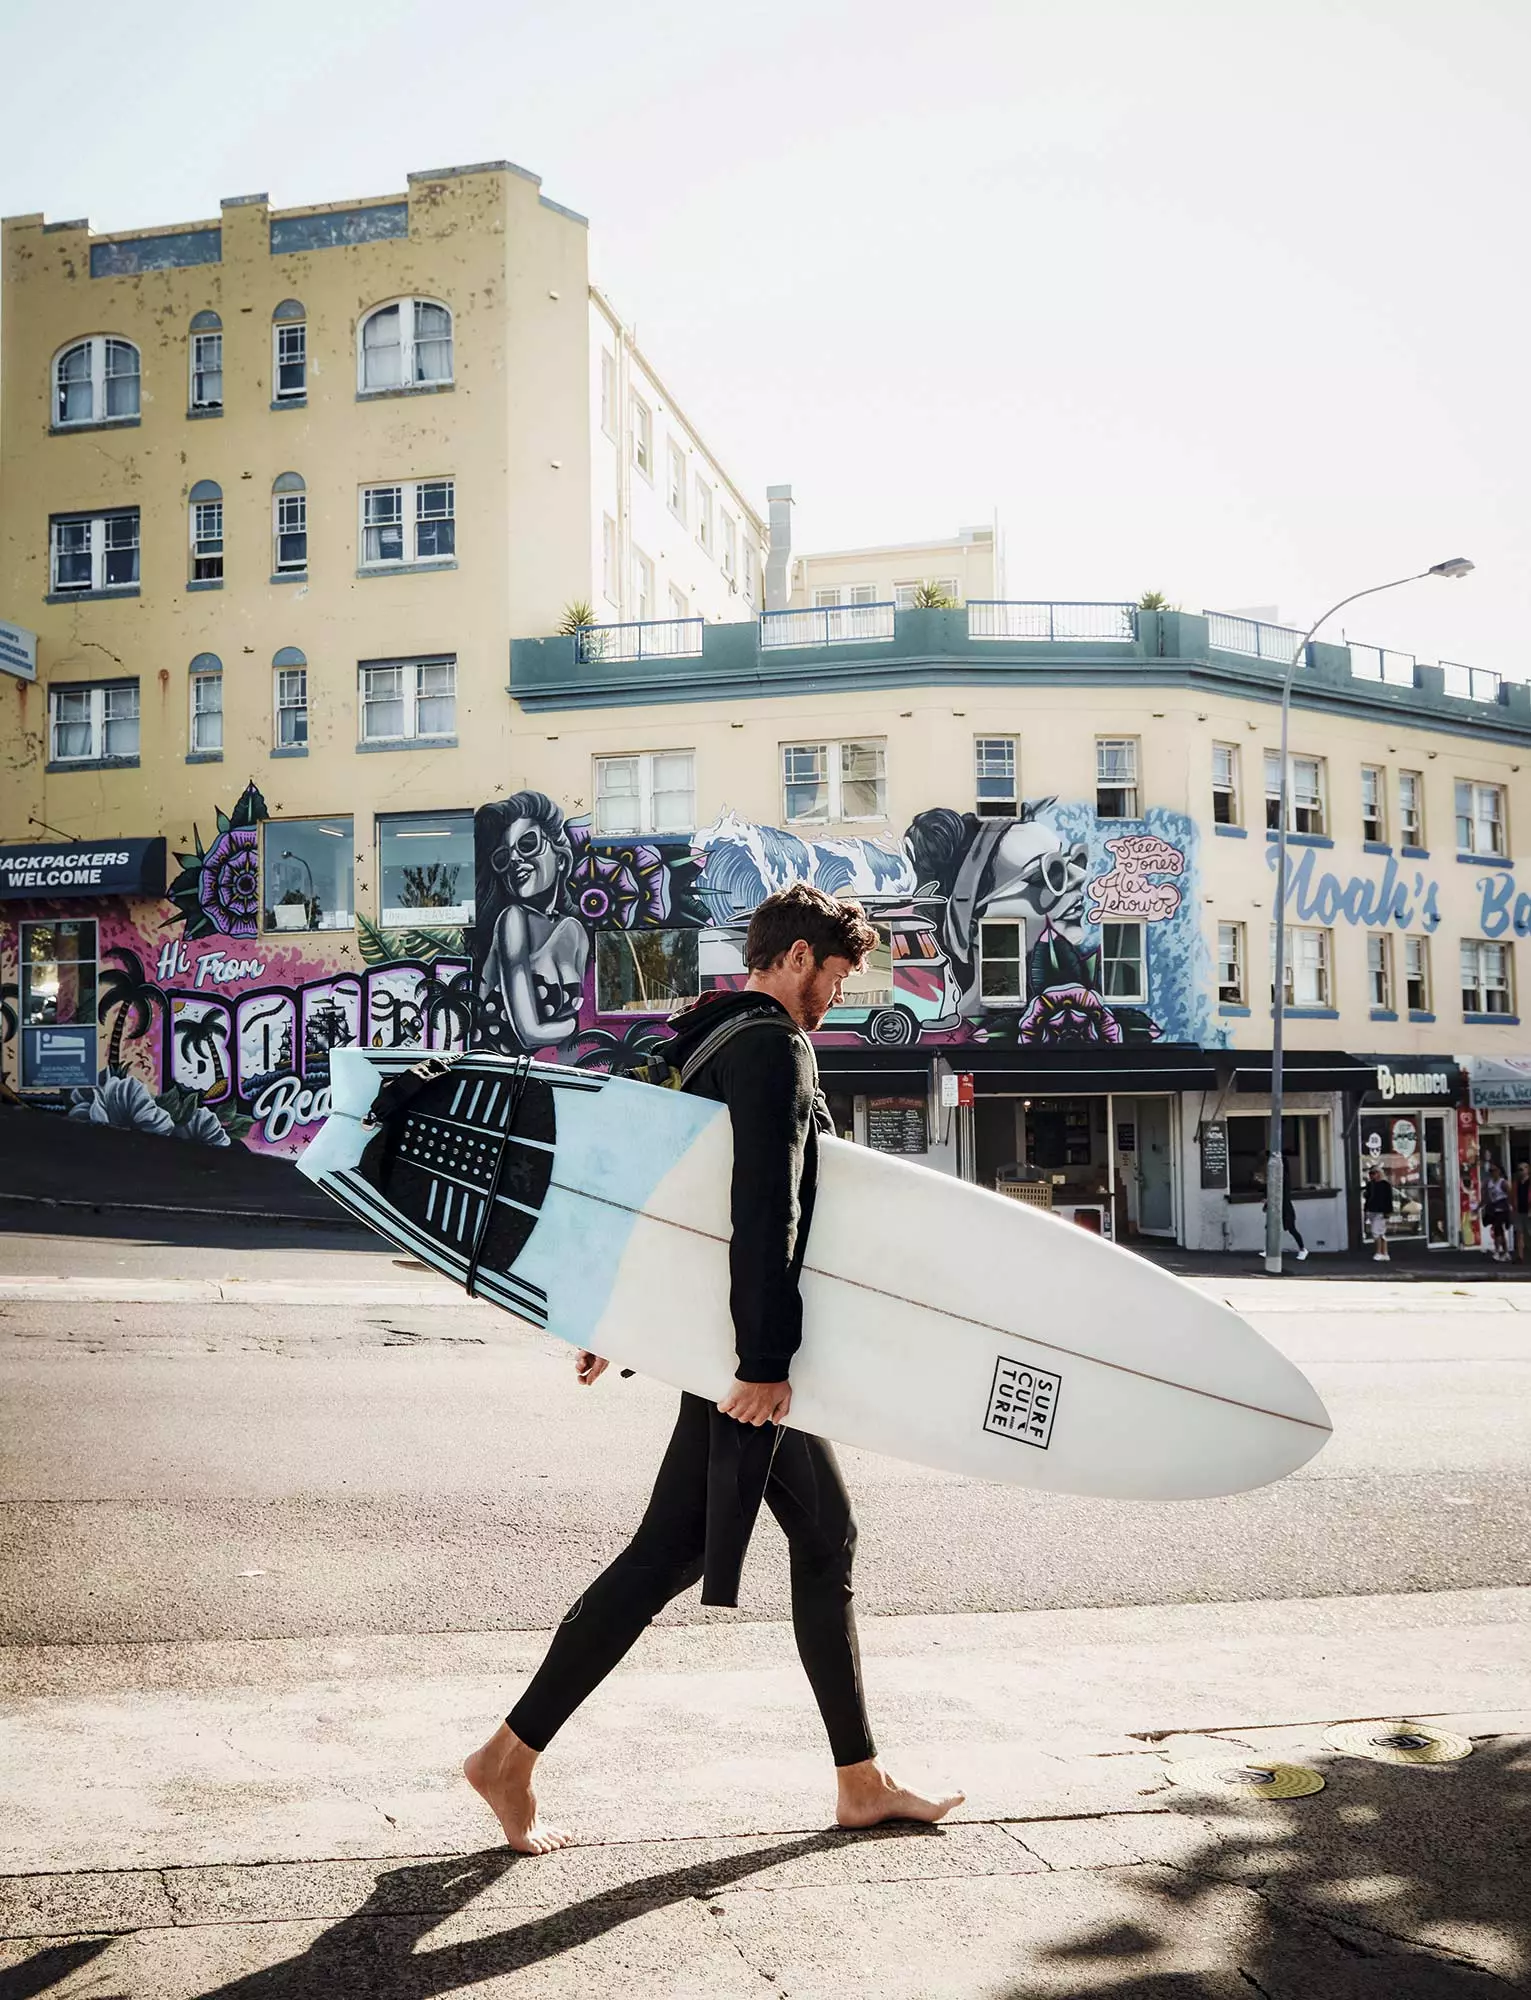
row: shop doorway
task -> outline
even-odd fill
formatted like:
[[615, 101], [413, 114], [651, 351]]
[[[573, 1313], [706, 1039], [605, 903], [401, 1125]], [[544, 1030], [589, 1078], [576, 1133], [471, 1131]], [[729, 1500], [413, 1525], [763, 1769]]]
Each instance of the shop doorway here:
[[1136, 1101], [1138, 1196], [1138, 1228], [1143, 1234], [1173, 1236], [1175, 1227], [1171, 1105], [1168, 1097], [1148, 1097]]
[[1422, 1119], [1424, 1176], [1423, 1195], [1426, 1241], [1431, 1248], [1445, 1248], [1451, 1243], [1449, 1161], [1456, 1137], [1455, 1118], [1453, 1114], [1435, 1112], [1424, 1114]]

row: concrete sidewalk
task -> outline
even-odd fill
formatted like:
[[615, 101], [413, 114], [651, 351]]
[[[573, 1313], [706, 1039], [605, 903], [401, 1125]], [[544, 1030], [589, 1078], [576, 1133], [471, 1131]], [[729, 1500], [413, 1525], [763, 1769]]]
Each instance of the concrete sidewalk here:
[[[1416, 1999], [1531, 1991], [1531, 1589], [1429, 1596], [866, 1620], [865, 1675], [888, 1761], [908, 1780], [965, 1783], [969, 1802], [944, 1830], [828, 1831], [828, 1763], [787, 1627], [759, 1623], [655, 1628], [544, 1760], [546, 1804], [580, 1844], [539, 1862], [512, 1859], [456, 1771], [542, 1652], [541, 1634], [508, 1633], [172, 1646], [19, 1649], [0, 1656], [9, 1809], [0, 1825], [0, 1996], [423, 1996], [428, 1994], [786, 1996], [1114, 1996]], [[1466, 1762], [1401, 1768], [1334, 1753], [1322, 1741], [1331, 1722], [1394, 1716], [1436, 1721], [1476, 1739]], [[1324, 1792], [1278, 1805], [1176, 1783], [1177, 1767], [1204, 1759], [1301, 1761], [1325, 1774]]]

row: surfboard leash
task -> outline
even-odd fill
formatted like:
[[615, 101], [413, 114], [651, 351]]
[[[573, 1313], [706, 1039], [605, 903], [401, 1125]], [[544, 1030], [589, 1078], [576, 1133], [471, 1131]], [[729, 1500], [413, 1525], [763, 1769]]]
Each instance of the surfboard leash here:
[[468, 1261], [465, 1284], [468, 1297], [477, 1298], [476, 1283], [479, 1265], [514, 1132], [515, 1123], [532, 1069], [532, 1056], [524, 1055], [519, 1058], [510, 1085], [507, 1107], [502, 1123], [502, 1132], [484, 1203]]

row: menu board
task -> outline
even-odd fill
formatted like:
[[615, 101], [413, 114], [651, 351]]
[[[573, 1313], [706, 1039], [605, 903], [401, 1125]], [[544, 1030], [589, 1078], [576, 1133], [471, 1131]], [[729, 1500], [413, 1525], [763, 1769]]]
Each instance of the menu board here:
[[893, 1154], [924, 1154], [928, 1149], [927, 1102], [925, 1096], [909, 1097], [869, 1097], [867, 1101], [867, 1138], [870, 1148]]
[[1208, 1122], [1200, 1127], [1201, 1166], [1201, 1187], [1205, 1190], [1226, 1190], [1228, 1183], [1228, 1137], [1226, 1124], [1222, 1122]]

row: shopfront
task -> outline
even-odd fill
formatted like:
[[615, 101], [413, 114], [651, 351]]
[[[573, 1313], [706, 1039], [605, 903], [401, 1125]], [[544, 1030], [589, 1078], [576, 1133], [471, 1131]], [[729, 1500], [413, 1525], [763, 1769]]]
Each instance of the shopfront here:
[[99, 1016], [103, 967], [102, 916], [125, 898], [164, 895], [166, 842], [156, 839], [124, 839], [102, 846], [66, 842], [0, 846], [0, 903], [5, 903], [6, 957], [14, 951], [17, 1020], [15, 1084], [22, 1093], [53, 1094], [94, 1084], [105, 1061]]
[[1464, 1236], [1464, 1243], [1482, 1243], [1484, 1234], [1476, 1217], [1482, 1180], [1491, 1165], [1512, 1180], [1521, 1163], [1531, 1163], [1531, 1057], [1470, 1056], [1463, 1059], [1471, 1111], [1464, 1114], [1460, 1154], [1464, 1161], [1470, 1161], [1473, 1175], [1472, 1233]]
[[[1442, 1249], [1463, 1241], [1463, 1175], [1460, 1158], [1458, 1112], [1467, 1105], [1467, 1076], [1453, 1057], [1373, 1057], [1378, 1086], [1363, 1096], [1356, 1128], [1356, 1164], [1358, 1188], [1364, 1188], [1373, 1171], [1380, 1171], [1394, 1190], [1394, 1209], [1388, 1224], [1388, 1240]], [[1469, 1231], [1476, 1213], [1469, 1159], [1467, 1217]]]
[[932, 1102], [932, 1063], [911, 1059], [910, 1052], [820, 1046], [816, 1049], [822, 1086], [837, 1136], [927, 1166], [941, 1167], [944, 1162], [938, 1113]]

